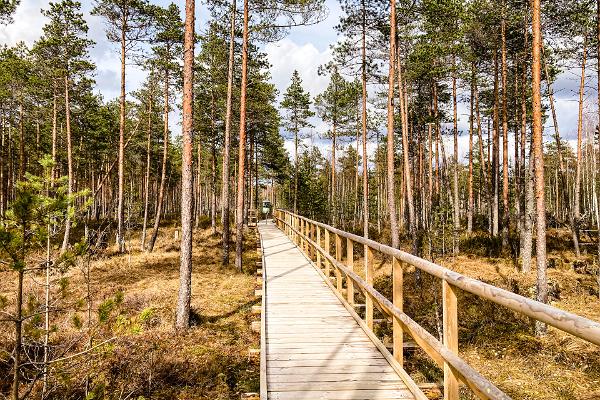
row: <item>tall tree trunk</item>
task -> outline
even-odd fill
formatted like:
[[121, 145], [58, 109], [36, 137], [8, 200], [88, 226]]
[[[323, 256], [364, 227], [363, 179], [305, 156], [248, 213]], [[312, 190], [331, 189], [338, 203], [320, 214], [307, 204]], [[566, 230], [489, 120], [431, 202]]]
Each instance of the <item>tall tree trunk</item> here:
[[494, 86], [493, 93], [494, 97], [493, 112], [493, 128], [492, 159], [492, 189], [493, 193], [492, 216], [492, 235], [497, 238], [499, 231], [499, 126], [498, 105], [499, 101], [498, 84], [498, 57], [497, 50], [494, 50]]
[[[395, 62], [397, 50], [396, 41], [396, 0], [390, 0], [390, 25], [391, 29], [390, 34], [389, 66], [388, 87], [387, 112], [387, 192], [388, 211], [390, 220], [392, 247], [399, 248], [399, 234], [395, 198], [395, 156], [394, 133], [394, 91]], [[398, 94], [402, 97], [402, 92]]]
[[399, 93], [401, 100], [401, 105], [402, 133], [404, 184], [406, 191], [407, 204], [408, 208], [409, 226], [409, 231], [412, 243], [412, 251], [415, 255], [417, 252], [416, 220], [414, 204], [414, 198], [411, 173], [412, 168], [410, 162], [410, 149], [408, 121], [408, 99], [406, 86], [402, 71], [402, 66], [398, 58], [398, 71]]
[[217, 207], [217, 189], [216, 166], [217, 161], [216, 146], [216, 137], [217, 133], [215, 127], [216, 116], [215, 115], [216, 106], [215, 102], [214, 91], [211, 90], [211, 104], [212, 102], [211, 111], [211, 129], [212, 133], [211, 144], [211, 231], [213, 236], [217, 234], [217, 225], [216, 221]]
[[502, 8], [501, 37], [502, 35], [501, 64], [502, 94], [502, 124], [503, 146], [503, 189], [502, 193], [503, 205], [502, 240], [502, 247], [504, 252], [508, 252], [509, 240], [510, 217], [509, 198], [509, 177], [508, 154], [508, 133], [507, 88], [507, 60], [506, 37], [506, 22], [505, 18], [506, 8], [505, 1], [502, 2]]
[[121, 79], [119, 133], [118, 168], [118, 197], [117, 220], [117, 235], [116, 240], [120, 254], [125, 251], [125, 244], [123, 232], [124, 226], [124, 161], [124, 137], [125, 125], [126, 103], [126, 32], [127, 16], [123, 14], [121, 37]]
[[[533, 99], [533, 129], [535, 168], [535, 190], [537, 215], [536, 222], [537, 235], [536, 242], [537, 288], [537, 300], [543, 303], [547, 303], [548, 298], [548, 294], [546, 270], [546, 226], [544, 180], [544, 169], [542, 123], [541, 84], [541, 49], [542, 45], [541, 32], [541, 17], [540, 0], [532, 0], [532, 27], [533, 37], [532, 60], [532, 78], [533, 83], [532, 87]], [[546, 325], [537, 321], [536, 326], [536, 334], [541, 335], [546, 332]]]
[[233, 81], [234, 57], [235, 33], [236, 0], [231, 0], [231, 15], [229, 45], [228, 76], [225, 127], [223, 155], [222, 180], [223, 184], [222, 191], [222, 223], [223, 227], [222, 240], [222, 265], [229, 265], [230, 233], [230, 202], [229, 198], [230, 194], [230, 143], [232, 115]]
[[[298, 194], [298, 172], [299, 168], [298, 159], [298, 147], [299, 143], [298, 136], [298, 127], [296, 122], [294, 129], [294, 165], [295, 169], [294, 174], [294, 213], [297, 214], [298, 212], [297, 202]], [[295, 117], [294, 120], [296, 121]]]
[[[19, 400], [20, 378], [21, 359], [22, 341], [22, 330], [23, 314], [22, 310], [23, 306], [23, 284], [24, 272], [22, 268], [18, 272], [17, 291], [16, 295], [15, 312], [15, 343], [13, 353], [14, 360], [13, 373], [12, 400]], [[23, 253], [23, 261], [25, 257]]]
[[453, 127], [454, 149], [453, 187], [453, 193], [454, 213], [453, 218], [454, 222], [453, 237], [453, 254], [456, 256], [459, 252], [459, 242], [460, 220], [459, 185], [458, 173], [459, 164], [458, 155], [458, 122], [457, 99], [457, 93], [456, 58], [453, 57], [452, 91], [452, 92], [453, 102]]
[[474, 206], [473, 187], [473, 143], [474, 117], [474, 106], [475, 90], [476, 70], [475, 61], [472, 61], [471, 70], [471, 83], [470, 106], [469, 131], [469, 164], [468, 187], [468, 201], [467, 224], [467, 232], [471, 235], [473, 228], [473, 210]]
[[141, 251], [145, 251], [149, 206], [149, 197], [151, 161], [151, 152], [152, 130], [152, 113], [153, 105], [152, 88], [149, 93], [148, 110], [148, 122], [147, 141], [146, 168], [145, 179], [144, 202], [144, 211], [143, 228], [141, 242]]
[[51, 177], [53, 180], [57, 178], [57, 126], [58, 106], [56, 82], [53, 81], [53, 105], [52, 128], [52, 147], [51, 151], [52, 161], [52, 168]]
[[183, 96], [183, 104], [182, 137], [183, 141], [182, 166], [181, 222], [180, 271], [180, 279], [176, 318], [176, 328], [183, 331], [189, 327], [191, 294], [192, 257], [193, 211], [193, 173], [192, 169], [193, 161], [193, 102], [194, 56], [195, 34], [194, 30], [195, 24], [195, 0], [186, 0], [186, 12], [184, 38]]
[[[72, 146], [71, 123], [69, 91], [69, 76], [67, 72], [64, 79], [65, 89], [65, 110], [66, 130], [67, 152], [68, 178], [68, 195], [72, 197], [73, 191], [73, 167]], [[61, 249], [61, 253], [64, 253], [67, 249], [69, 245], [71, 222], [71, 211], [68, 211], [65, 223], [65, 230]], [[72, 204], [68, 204], [68, 208], [71, 208]]]
[[242, 57], [242, 67], [240, 105], [240, 114], [238, 168], [237, 196], [236, 213], [236, 258], [235, 263], [238, 270], [243, 271], [242, 257], [243, 249], [244, 217], [244, 195], [245, 173], [246, 151], [246, 112], [247, 106], [246, 102], [247, 90], [248, 40], [249, 31], [248, 26], [249, 20], [248, 0], [244, 0], [243, 44]]
[[169, 94], [170, 80], [170, 75], [168, 70], [165, 70], [164, 102], [163, 119], [164, 124], [163, 127], [163, 152], [161, 178], [156, 208], [155, 218], [152, 236], [148, 244], [147, 251], [152, 252], [156, 242], [164, 207], [164, 196], [166, 188], [167, 175], [166, 175], [168, 155], [169, 139], [169, 120], [170, 98]]
[[532, 248], [533, 236], [534, 208], [535, 210], [534, 191], [535, 178], [534, 174], [535, 158], [533, 151], [533, 146], [531, 146], [530, 153], [530, 158], [529, 165], [525, 173], [525, 208], [523, 218], [523, 230], [521, 244], [521, 269], [523, 273], [529, 273], [531, 269]]
[[363, 236], [368, 239], [369, 233], [369, 208], [368, 199], [369, 195], [368, 184], [368, 166], [367, 143], [367, 83], [366, 60], [366, 0], [362, 0], [361, 3], [362, 10], [361, 43], [361, 66], [362, 100], [362, 142], [363, 150], [362, 154], [363, 168]]
[[24, 179], [26, 168], [25, 142], [24, 112], [23, 97], [22, 88], [19, 103], [19, 157], [18, 180], [21, 181]]
[[581, 183], [581, 173], [582, 151], [583, 118], [584, 95], [585, 87], [585, 76], [587, 56], [587, 31], [584, 37], [580, 84], [579, 93], [578, 125], [577, 134], [577, 149], [576, 174], [574, 196], [574, 208], [573, 212], [574, 228], [574, 244], [576, 256], [580, 257], [579, 242], [579, 231], [578, 227], [580, 222], [580, 217]]
[[[600, 45], [597, 46], [597, 59], [599, 65], [597, 69], [597, 82], [598, 104], [598, 126], [600, 129]], [[598, 43], [600, 44], [600, 0], [597, 0], [597, 35]], [[598, 254], [597, 252], [599, 262], [600, 264], [600, 216], [597, 221], [598, 225]], [[599, 141], [599, 151], [600, 149], [600, 139]], [[600, 271], [599, 274], [600, 277]], [[600, 290], [599, 293], [600, 296]]]

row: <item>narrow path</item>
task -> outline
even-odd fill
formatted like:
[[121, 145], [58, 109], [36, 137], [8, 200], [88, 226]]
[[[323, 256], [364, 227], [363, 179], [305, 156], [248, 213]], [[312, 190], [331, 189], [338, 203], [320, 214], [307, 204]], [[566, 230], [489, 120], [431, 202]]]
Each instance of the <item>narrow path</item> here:
[[263, 270], [266, 281], [265, 301], [266, 305], [266, 341], [266, 363], [268, 400], [315, 400], [320, 399], [341, 400], [414, 399], [413, 395], [339, 300], [325, 283], [317, 270], [289, 238], [271, 222], [259, 224], [264, 256]]

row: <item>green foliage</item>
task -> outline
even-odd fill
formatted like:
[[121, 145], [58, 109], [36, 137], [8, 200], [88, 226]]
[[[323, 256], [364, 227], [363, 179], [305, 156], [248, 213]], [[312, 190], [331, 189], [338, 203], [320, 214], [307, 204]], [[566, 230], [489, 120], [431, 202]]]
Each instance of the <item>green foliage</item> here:
[[297, 70], [295, 70], [292, 75], [291, 82], [286, 91], [281, 105], [287, 112], [284, 118], [284, 127], [288, 132], [292, 133], [292, 137], [297, 140], [305, 138], [300, 136], [301, 130], [313, 127], [308, 120], [315, 114], [310, 108], [311, 102], [310, 93], [304, 91], [301, 79]]
[[113, 310], [114, 310], [115, 306], [115, 300], [112, 298], [108, 298], [110, 299], [107, 299], [99, 305], [97, 310], [99, 322], [104, 323], [108, 321]]
[[5, 25], [13, 22], [12, 16], [16, 10], [17, 6], [20, 4], [20, 0], [0, 0], [0, 24]]
[[[346, 131], [351, 123], [355, 121], [356, 110], [354, 101], [355, 97], [355, 88], [353, 84], [344, 79], [335, 68], [330, 77], [330, 82], [326, 90], [315, 98], [315, 106], [317, 110], [317, 115], [324, 121], [329, 123], [336, 132], [339, 135]], [[325, 136], [331, 137], [332, 132], [328, 132]]]

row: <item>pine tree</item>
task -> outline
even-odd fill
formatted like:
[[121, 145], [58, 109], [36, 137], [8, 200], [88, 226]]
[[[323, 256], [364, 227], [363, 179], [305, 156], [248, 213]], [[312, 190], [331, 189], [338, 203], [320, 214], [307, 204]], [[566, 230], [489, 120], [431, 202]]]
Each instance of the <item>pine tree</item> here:
[[[68, 179], [69, 194], [74, 193], [74, 164], [71, 115], [71, 106], [70, 97], [73, 85], [79, 79], [84, 79], [85, 75], [95, 68], [89, 59], [88, 49], [95, 43], [87, 38], [88, 27], [81, 11], [81, 3], [70, 0], [64, 0], [59, 3], [50, 3], [50, 8], [42, 13], [50, 20], [43, 28], [44, 34], [37, 46], [44, 54], [52, 57], [50, 62], [54, 67], [53, 76], [62, 82], [64, 90], [64, 102], [67, 151]], [[61, 251], [66, 251], [69, 245], [71, 222], [68, 218], [65, 225], [65, 231]]]
[[109, 41], [120, 44], [121, 67], [120, 110], [119, 125], [118, 170], [118, 189], [117, 230], [116, 241], [120, 252], [125, 252], [124, 225], [124, 180], [126, 107], [126, 61], [136, 49], [140, 42], [147, 40], [149, 31], [151, 27], [151, 8], [146, 0], [96, 0], [92, 14], [102, 16], [106, 22], [106, 34]]
[[302, 85], [302, 81], [297, 70], [292, 73], [291, 83], [284, 94], [284, 98], [280, 105], [288, 111], [284, 119], [284, 126], [287, 131], [293, 134], [294, 146], [294, 163], [295, 167], [294, 186], [294, 213], [297, 213], [298, 181], [298, 165], [299, 143], [305, 136], [301, 135], [302, 130], [313, 126], [307, 121], [315, 114], [310, 109], [311, 102], [310, 93], [304, 91]]
[[150, 62], [153, 68], [161, 75], [163, 82], [163, 124], [163, 153], [160, 186], [158, 196], [153, 232], [147, 247], [148, 253], [153, 251], [159, 230], [163, 207], [167, 176], [167, 161], [170, 137], [169, 122], [169, 115], [171, 108], [171, 92], [173, 88], [172, 76], [179, 74], [180, 67], [177, 62], [182, 53], [181, 45], [183, 37], [183, 24], [180, 18], [180, 9], [172, 2], [166, 9], [156, 8], [154, 12], [156, 34], [154, 39], [153, 58]]
[[176, 317], [176, 329], [181, 330], [189, 329], [190, 319], [191, 285], [192, 262], [193, 204], [193, 174], [192, 170], [193, 156], [193, 95], [195, 32], [195, 0], [186, 0], [183, 51], [184, 56], [183, 79], [183, 114], [182, 131], [183, 143], [182, 166], [181, 231], [180, 269], [180, 281]]

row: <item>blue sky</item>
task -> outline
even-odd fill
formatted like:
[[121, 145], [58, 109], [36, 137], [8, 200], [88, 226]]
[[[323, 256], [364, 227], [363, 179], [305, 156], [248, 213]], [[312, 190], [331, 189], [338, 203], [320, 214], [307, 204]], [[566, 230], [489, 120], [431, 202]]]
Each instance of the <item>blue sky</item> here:
[[[327, 0], [329, 15], [325, 21], [315, 26], [294, 28], [287, 37], [278, 42], [263, 45], [263, 49], [268, 56], [271, 64], [272, 81], [282, 93], [288, 85], [293, 69], [298, 69], [306, 88], [314, 97], [327, 86], [327, 78], [317, 74], [317, 67], [330, 59], [330, 47], [338, 38], [334, 28], [342, 12], [337, 1]], [[89, 0], [82, 0], [82, 5], [90, 30], [89, 35], [96, 43], [90, 54], [97, 67], [96, 79], [98, 91], [107, 99], [116, 98], [119, 92], [119, 58], [116, 46], [106, 40], [103, 23], [100, 18], [88, 15], [94, 3]], [[40, 36], [45, 20], [40, 11], [43, 8], [48, 8], [48, 0], [23, 0], [17, 10], [14, 23], [9, 26], [0, 26], [0, 44], [12, 45], [21, 40], [30, 45]], [[562, 136], [571, 140], [576, 137], [577, 123], [577, 89], [579, 78], [579, 71], [576, 69], [563, 72], [555, 84], [556, 104]], [[137, 89], [146, 76], [144, 71], [132, 65], [128, 69], [128, 92]], [[596, 105], [595, 78], [587, 83], [590, 88], [587, 92], [587, 113], [591, 116], [595, 114]], [[207, 20], [207, 13], [205, 8], [199, 4], [197, 12], [198, 29], [202, 29]], [[468, 120], [466, 116], [468, 104], [462, 104], [459, 112], [461, 116], [460, 127], [466, 131]], [[326, 130], [327, 126], [316, 119], [314, 131], [316, 135]], [[467, 145], [467, 134], [460, 137], [460, 150], [464, 155]], [[177, 112], [173, 114], [172, 129], [174, 133], [179, 132]], [[328, 151], [326, 142], [316, 141], [324, 151]], [[155, 4], [166, 5], [172, 1], [154, 0]], [[176, 1], [183, 10], [184, 0]], [[590, 70], [590, 74], [595, 74], [595, 65]], [[547, 125], [546, 136], [552, 132]]]

